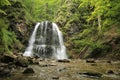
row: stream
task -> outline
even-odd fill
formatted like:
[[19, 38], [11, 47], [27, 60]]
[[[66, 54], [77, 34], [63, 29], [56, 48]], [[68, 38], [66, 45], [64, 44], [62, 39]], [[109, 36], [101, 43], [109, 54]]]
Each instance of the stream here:
[[113, 61], [109, 63], [107, 60], [97, 60], [94, 62], [86, 62], [86, 60], [74, 59], [76, 60], [70, 60], [70, 62], [61, 62], [54, 60], [47, 59], [43, 61], [39, 61], [39, 64], [29, 65], [28, 67], [33, 69], [35, 72], [36, 73], [23, 74], [23, 70], [24, 72], [25, 68], [20, 68], [14, 71], [12, 75], [12, 76], [5, 78], [0, 79], [1, 80], [120, 80], [120, 61]]

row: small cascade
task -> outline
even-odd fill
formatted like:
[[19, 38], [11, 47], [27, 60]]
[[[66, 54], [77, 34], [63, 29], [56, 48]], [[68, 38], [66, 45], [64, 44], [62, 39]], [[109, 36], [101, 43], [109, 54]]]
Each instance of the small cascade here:
[[54, 23], [48, 21], [44, 21], [46, 22], [37, 23], [34, 30], [29, 42], [29, 46], [28, 47], [23, 55], [26, 56], [40, 57], [45, 58], [61, 59], [67, 59], [66, 51], [66, 47], [64, 46], [62, 34], [57, 25]]
[[37, 29], [40, 24], [41, 23], [37, 23], [31, 36], [29, 41], [29, 45], [23, 55], [24, 56], [31, 56], [32, 58], [33, 54], [33, 46], [35, 41], [35, 37]]

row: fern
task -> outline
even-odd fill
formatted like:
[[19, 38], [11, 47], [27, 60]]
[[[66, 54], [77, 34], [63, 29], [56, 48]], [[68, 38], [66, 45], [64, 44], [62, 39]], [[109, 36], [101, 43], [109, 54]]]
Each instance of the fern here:
[[3, 48], [0, 49], [5, 52], [6, 53], [7, 53], [11, 54], [11, 50], [10, 50], [13, 45], [14, 42], [16, 38], [15, 34], [9, 31], [8, 32], [8, 27], [9, 25], [4, 22], [4, 21], [0, 19], [0, 43], [3, 43], [1, 44], [0, 45], [0, 46], [3, 45]]

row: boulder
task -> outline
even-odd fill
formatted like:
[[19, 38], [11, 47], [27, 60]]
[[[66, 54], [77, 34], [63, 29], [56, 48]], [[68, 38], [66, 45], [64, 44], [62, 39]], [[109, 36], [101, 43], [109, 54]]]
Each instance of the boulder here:
[[82, 73], [78, 73], [81, 75], [89, 77], [93, 77], [98, 78], [102, 77], [102, 74], [101, 73], [89, 72], [86, 72]]
[[105, 73], [110, 74], [114, 74], [114, 71], [110, 70], [109, 70]]
[[26, 68], [23, 72], [23, 74], [35, 73], [35, 71], [31, 68]]
[[28, 67], [28, 63], [29, 65], [27, 58], [26, 58], [22, 56], [18, 56], [15, 63], [16, 66], [24, 67]]
[[57, 76], [53, 76], [52, 79], [56, 79], [55, 80], [60, 78]]
[[110, 60], [106, 61], [106, 62], [111, 64], [112, 62]]
[[67, 68], [63, 67], [65, 68], [62, 68], [58, 69], [59, 72], [67, 70]]
[[0, 77], [7, 77], [11, 75], [11, 70], [9, 69], [0, 69]]

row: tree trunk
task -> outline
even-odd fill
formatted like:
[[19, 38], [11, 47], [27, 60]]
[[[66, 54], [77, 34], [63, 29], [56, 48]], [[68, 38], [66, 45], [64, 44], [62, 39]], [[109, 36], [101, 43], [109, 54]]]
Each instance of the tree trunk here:
[[98, 29], [100, 33], [101, 31], [101, 17], [102, 16], [98, 15]]
[[83, 56], [89, 48], [88, 44], [87, 46], [84, 47], [80, 53], [77, 58], [82, 58]]

